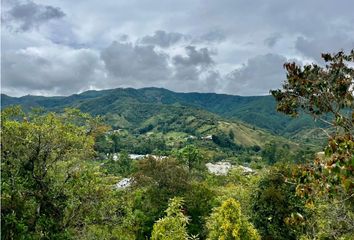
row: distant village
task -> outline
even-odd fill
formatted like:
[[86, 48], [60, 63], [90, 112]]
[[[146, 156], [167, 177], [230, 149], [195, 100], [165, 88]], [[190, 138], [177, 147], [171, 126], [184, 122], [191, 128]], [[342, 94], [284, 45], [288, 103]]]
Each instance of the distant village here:
[[[229, 172], [230, 170], [235, 169], [235, 168], [240, 170], [241, 171], [243, 175], [256, 174], [256, 171], [249, 167], [244, 166], [240, 165], [233, 165], [230, 163], [226, 161], [218, 161], [220, 162], [212, 163], [206, 163], [205, 165], [209, 173], [219, 176], [226, 176]], [[166, 156], [160, 156], [148, 154], [144, 155], [132, 154], [128, 154], [129, 158], [133, 160], [140, 160], [144, 159], [148, 157], [151, 157], [157, 160], [162, 160], [168, 157]], [[123, 189], [128, 187], [131, 186], [133, 179], [131, 178], [124, 178], [117, 182], [114, 186], [115, 189]], [[114, 153], [113, 158], [114, 162], [119, 160], [119, 154], [115, 154]]]

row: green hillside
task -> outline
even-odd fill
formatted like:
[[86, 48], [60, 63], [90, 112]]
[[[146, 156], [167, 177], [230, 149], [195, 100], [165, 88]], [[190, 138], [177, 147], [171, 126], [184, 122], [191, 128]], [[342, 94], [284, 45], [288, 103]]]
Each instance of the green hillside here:
[[[115, 115], [116, 118], [127, 124], [125, 120], [129, 122], [138, 123], [142, 120], [138, 117], [145, 118], [155, 114], [162, 108], [166, 109], [165, 105], [182, 106], [193, 106], [219, 115], [223, 117], [239, 120], [244, 122], [283, 136], [292, 137], [302, 130], [307, 129], [311, 129], [316, 126], [313, 120], [307, 116], [301, 116], [297, 118], [291, 118], [275, 111], [275, 100], [270, 96], [259, 96], [247, 97], [210, 93], [178, 93], [159, 88], [152, 88], [134, 89], [130, 88], [124, 89], [119, 88], [115, 89], [98, 91], [90, 91], [65, 97], [50, 97], [28, 96], [17, 98], [2, 95], [2, 107], [14, 104], [20, 104], [26, 108], [35, 107], [42, 107], [54, 110], [66, 107], [75, 107], [89, 113], [104, 115], [108, 113]], [[134, 113], [130, 112], [134, 109]]]
[[[261, 156], [259, 151], [269, 148], [273, 153], [272, 158], [285, 159], [281, 152], [290, 151], [289, 158], [294, 158], [299, 149], [318, 149], [318, 140], [314, 146], [314, 140], [307, 134], [302, 134], [309, 129], [308, 119], [302, 118], [294, 120], [275, 112], [275, 104], [271, 96], [257, 97], [243, 97], [219, 94], [197, 93], [177, 93], [163, 89], [154, 88], [136, 89], [127, 88], [98, 91], [90, 91], [66, 97], [45, 97], [27, 96], [19, 98], [14, 98], [3, 95], [2, 107], [16, 104], [20, 104], [27, 110], [32, 107], [42, 107], [47, 110], [60, 112], [66, 107], [72, 107], [91, 114], [103, 116], [106, 123], [110, 125], [113, 130], [117, 130], [114, 135], [99, 141], [97, 145], [99, 152], [105, 153], [126, 151], [137, 154], [150, 154], [160, 152], [168, 155], [175, 149], [180, 149], [190, 144], [194, 145], [203, 150], [208, 157], [213, 161], [236, 157], [242, 161], [249, 161], [248, 156]], [[278, 152], [276, 157], [274, 152]]]

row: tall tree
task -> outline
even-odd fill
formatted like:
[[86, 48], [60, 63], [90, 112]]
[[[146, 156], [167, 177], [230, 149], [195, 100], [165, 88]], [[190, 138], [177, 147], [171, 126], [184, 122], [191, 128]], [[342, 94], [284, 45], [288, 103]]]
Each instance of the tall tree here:
[[154, 224], [151, 239], [154, 240], [187, 240], [189, 237], [187, 231], [187, 225], [189, 221], [188, 217], [184, 215], [182, 207], [183, 207], [183, 199], [178, 197], [174, 197], [176, 198], [171, 199], [169, 203], [168, 207], [165, 212], [166, 212], [166, 216], [160, 219]]
[[133, 176], [134, 181], [132, 194], [134, 194], [133, 198], [135, 213], [139, 213], [141, 221], [138, 225], [140, 227], [137, 232], [137, 239], [145, 239], [151, 232], [154, 222], [158, 219], [163, 216], [164, 211], [167, 207], [169, 199], [170, 199], [176, 196], [183, 196], [188, 193], [191, 187], [190, 184], [190, 176], [188, 171], [184, 165], [173, 159], [169, 158], [162, 160], [158, 160], [151, 156], [143, 160], [139, 161], [137, 167], [137, 171]]
[[194, 169], [201, 169], [202, 167], [202, 159], [203, 157], [201, 153], [198, 148], [197, 148], [193, 145], [189, 145], [177, 152], [177, 158], [179, 161], [187, 166], [189, 171], [191, 171]]
[[[260, 181], [257, 188], [252, 195], [252, 216], [253, 222], [261, 235], [263, 239], [286, 240], [295, 240], [303, 230], [304, 226], [304, 220], [306, 216], [305, 205], [305, 200], [295, 194], [296, 185], [288, 181], [292, 176], [292, 168], [287, 165], [274, 166], [270, 172], [263, 177]], [[298, 220], [297, 222], [293, 224], [294, 220]]]
[[221, 206], [215, 209], [211, 215], [207, 223], [207, 227], [209, 231], [207, 239], [212, 240], [217, 240], [221, 239], [226, 240], [259, 240], [260, 237], [256, 230], [251, 223], [248, 222], [246, 218], [242, 215], [241, 211], [241, 207], [239, 203], [235, 200], [232, 197], [223, 202]]

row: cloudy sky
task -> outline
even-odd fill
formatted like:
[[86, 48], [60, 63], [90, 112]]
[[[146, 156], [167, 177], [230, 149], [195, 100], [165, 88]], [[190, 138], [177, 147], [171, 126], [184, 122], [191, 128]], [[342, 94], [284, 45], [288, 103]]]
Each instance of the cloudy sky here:
[[259, 95], [268, 94], [269, 89], [279, 88], [286, 77], [282, 66], [285, 61], [296, 61], [300, 63], [320, 62], [320, 53], [354, 49], [354, 0], [348, 0], [252, 0], [115, 0], [3, 0], [1, 22], [2, 37], [1, 74], [2, 92], [13, 96], [32, 95], [68, 95], [91, 89], [102, 89], [122, 87], [162, 87], [173, 90], [187, 92], [191, 91], [224, 93], [242, 95]]

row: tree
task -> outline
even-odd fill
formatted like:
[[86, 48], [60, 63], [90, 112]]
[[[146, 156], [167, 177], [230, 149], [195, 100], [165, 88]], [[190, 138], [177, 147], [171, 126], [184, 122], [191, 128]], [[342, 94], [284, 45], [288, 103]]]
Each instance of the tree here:
[[289, 149], [289, 145], [285, 144], [281, 144], [274, 142], [270, 142], [265, 145], [263, 150], [261, 152], [262, 159], [266, 162], [271, 165], [273, 165], [278, 162], [289, 162], [293, 157], [293, 155]]
[[[328, 54], [322, 54], [322, 57], [326, 63], [325, 67], [313, 64], [302, 67], [293, 62], [284, 64], [287, 74], [287, 80], [283, 85], [283, 89], [273, 90], [270, 91], [277, 101], [277, 110], [293, 116], [298, 115], [300, 109], [329, 124], [343, 130], [347, 133], [352, 133], [353, 127], [353, 119], [354, 115], [353, 108], [354, 104], [353, 100], [354, 68], [347, 63], [354, 62], [354, 49], [347, 55], [341, 51], [334, 55]], [[322, 117], [326, 114], [332, 114], [334, 117], [333, 122], [329, 122]]]
[[139, 161], [137, 167], [137, 171], [133, 176], [134, 181], [133, 188], [133, 209], [135, 209], [135, 213], [139, 214], [140, 223], [138, 223], [140, 227], [137, 232], [137, 239], [145, 239], [151, 232], [154, 222], [162, 216], [164, 211], [167, 207], [169, 199], [170, 199], [176, 196], [184, 196], [190, 189], [190, 176], [188, 171], [185, 166], [184, 166], [174, 159], [168, 158], [162, 160], [158, 160], [152, 157], [148, 157], [147, 159]]
[[[328, 124], [333, 127], [333, 133], [329, 137], [328, 145], [325, 149], [326, 157], [317, 157], [312, 165], [307, 165], [304, 170], [298, 190], [300, 194], [305, 195], [311, 194], [317, 192], [335, 193], [339, 191], [345, 191], [353, 198], [354, 180], [354, 138], [353, 134], [354, 116], [354, 69], [352, 63], [354, 63], [354, 48], [348, 55], [341, 51], [335, 54], [321, 54], [326, 64], [325, 67], [313, 64], [302, 67], [294, 63], [286, 63], [284, 66], [287, 72], [287, 81], [283, 84], [283, 89], [273, 90], [270, 91], [277, 101], [277, 110], [286, 114], [297, 116], [301, 110]], [[332, 116], [332, 120], [327, 119]]]
[[217, 194], [215, 190], [205, 182], [201, 182], [199, 181], [193, 181], [189, 190], [183, 197], [185, 201], [185, 207], [187, 214], [191, 219], [188, 225], [188, 231], [190, 234], [197, 235], [202, 239], [206, 239], [206, 234], [205, 227], [206, 219], [211, 213], [212, 209], [214, 205]]
[[100, 127], [97, 120], [75, 110], [67, 110], [62, 114], [34, 112], [27, 116], [19, 107], [14, 107], [3, 110], [1, 116], [1, 173], [2, 177], [1, 186], [2, 191], [1, 198], [1, 227], [2, 239], [67, 239], [74, 236], [79, 237], [85, 232], [85, 227], [94, 225], [98, 227], [104, 222], [109, 225], [115, 220], [114, 207], [115, 203], [111, 187], [113, 183], [101, 173], [99, 167], [85, 161], [92, 159], [94, 155], [93, 147], [95, 138], [104, 128]]
[[198, 149], [193, 145], [189, 145], [185, 147], [178, 152], [177, 153], [177, 158], [179, 161], [187, 166], [189, 171], [190, 171], [193, 169], [198, 169], [202, 168], [202, 155]]
[[189, 237], [187, 231], [187, 225], [189, 221], [189, 218], [183, 214], [183, 208], [182, 210], [183, 203], [183, 199], [178, 197], [174, 197], [176, 198], [171, 199], [169, 203], [168, 207], [165, 212], [166, 212], [166, 216], [160, 219], [154, 224], [151, 239], [154, 240], [187, 240]]
[[275, 143], [273, 142], [269, 143], [267, 143], [261, 153], [262, 159], [266, 161], [267, 163], [272, 165], [276, 163], [278, 159], [277, 158], [276, 151], [277, 153], [277, 147]]
[[301, 239], [338, 239], [349, 240], [353, 239], [354, 235], [353, 228], [354, 230], [354, 213], [350, 206], [345, 202], [341, 201], [337, 199], [331, 199], [327, 197], [322, 197], [317, 199], [314, 204], [309, 204], [307, 211], [311, 212], [311, 216], [306, 222], [307, 228], [308, 230], [303, 234]]
[[242, 146], [235, 144], [234, 139], [232, 136], [232, 134], [227, 134], [223, 132], [219, 132], [213, 135], [212, 136], [212, 141], [219, 146], [223, 148], [229, 148], [229, 149], [234, 151], [238, 151], [242, 149]]
[[119, 155], [118, 159], [117, 160], [113, 160], [113, 158], [109, 159], [103, 166], [107, 171], [109, 173], [113, 175], [123, 176], [125, 177], [132, 173], [133, 166], [132, 159], [130, 158], [128, 153], [126, 151], [122, 151]]
[[[288, 181], [292, 176], [292, 168], [284, 165], [277, 167], [273, 167], [269, 173], [261, 179], [256, 190], [253, 194], [252, 199], [253, 222], [255, 226], [259, 231], [263, 239], [286, 240], [297, 239], [297, 235], [302, 232], [305, 219], [305, 199], [295, 195], [296, 185]], [[297, 217], [301, 218], [296, 223], [292, 220]]]
[[212, 213], [207, 223], [207, 227], [209, 231], [207, 239], [212, 240], [217, 240], [221, 239], [226, 240], [256, 240], [261, 239], [256, 230], [251, 223], [249, 223], [241, 213], [241, 207], [239, 203], [235, 200], [232, 197], [223, 202], [221, 206], [215, 209]]
[[234, 141], [235, 135], [232, 129], [230, 129], [229, 133], [229, 137], [232, 141], [233, 139]]

